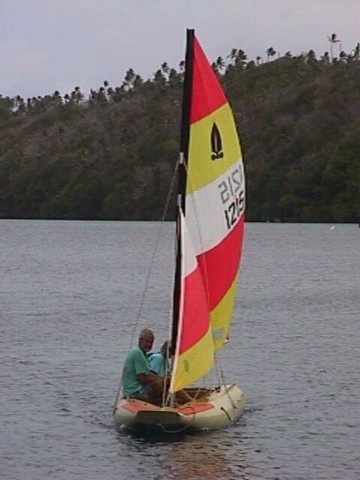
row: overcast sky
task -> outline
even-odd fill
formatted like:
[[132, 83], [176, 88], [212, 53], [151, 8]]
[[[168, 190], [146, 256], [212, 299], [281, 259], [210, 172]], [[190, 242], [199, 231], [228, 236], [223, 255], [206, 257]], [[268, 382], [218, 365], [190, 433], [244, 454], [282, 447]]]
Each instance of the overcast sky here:
[[225, 58], [233, 48], [244, 50], [249, 59], [266, 58], [266, 50], [272, 46], [281, 56], [290, 50], [294, 55], [314, 49], [318, 56], [331, 49], [327, 37], [335, 32], [344, 51], [350, 53], [360, 41], [360, 0], [0, 0], [0, 95], [13, 97], [19, 94], [25, 98], [33, 96], [51, 94], [58, 89], [62, 95], [70, 92], [78, 85], [83, 93], [88, 94], [91, 88], [99, 88], [106, 79], [113, 87], [121, 85], [127, 70], [131, 67], [146, 80], [165, 62], [177, 69], [184, 56], [186, 28], [194, 28], [199, 39], [210, 60], [214, 61], [220, 56]]

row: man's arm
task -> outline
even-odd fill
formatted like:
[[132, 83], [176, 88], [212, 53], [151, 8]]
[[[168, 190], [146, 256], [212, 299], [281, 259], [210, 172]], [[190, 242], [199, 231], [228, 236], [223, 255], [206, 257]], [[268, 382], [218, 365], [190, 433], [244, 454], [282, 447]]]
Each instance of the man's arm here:
[[136, 375], [139, 382], [145, 385], [148, 384], [150, 384], [158, 381], [161, 377], [157, 374], [153, 372], [149, 371], [148, 373], [139, 373]]

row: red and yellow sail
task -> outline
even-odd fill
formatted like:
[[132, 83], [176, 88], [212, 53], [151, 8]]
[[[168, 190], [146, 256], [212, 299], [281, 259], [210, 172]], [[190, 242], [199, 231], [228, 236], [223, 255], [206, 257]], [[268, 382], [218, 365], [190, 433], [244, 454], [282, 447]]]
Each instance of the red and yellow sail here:
[[240, 145], [233, 114], [215, 73], [194, 34], [191, 30], [188, 34], [188, 77], [189, 81], [187, 93], [188, 106], [185, 110], [188, 124], [187, 141], [184, 150], [185, 181], [183, 190], [184, 200], [182, 204], [183, 214], [180, 214], [181, 248], [180, 290], [176, 350], [170, 392], [176, 392], [205, 375], [212, 366], [215, 351], [221, 347], [227, 337], [234, 304], [237, 274], [240, 262], [244, 223], [245, 195], [244, 175]]

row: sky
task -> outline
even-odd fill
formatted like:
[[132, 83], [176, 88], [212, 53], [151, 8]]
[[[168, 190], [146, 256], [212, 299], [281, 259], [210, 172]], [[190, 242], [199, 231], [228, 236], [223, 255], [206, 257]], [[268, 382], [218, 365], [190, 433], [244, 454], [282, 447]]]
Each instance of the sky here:
[[0, 0], [0, 95], [12, 97], [19, 95], [25, 98], [50, 94], [57, 90], [63, 95], [71, 92], [77, 85], [86, 96], [93, 89], [98, 89], [107, 80], [112, 87], [121, 86], [127, 70], [131, 68], [145, 79], [151, 78], [164, 62], [177, 70], [184, 57], [186, 28], [193, 28], [210, 61], [214, 61], [219, 57], [226, 58], [234, 48], [244, 50], [249, 60], [259, 57], [265, 59], [268, 48], [273, 47], [279, 56], [289, 51], [295, 56], [313, 49], [319, 58], [326, 51], [331, 51], [328, 37], [335, 33], [340, 42], [336, 46], [334, 53], [340, 47], [349, 54], [360, 40], [360, 0]]

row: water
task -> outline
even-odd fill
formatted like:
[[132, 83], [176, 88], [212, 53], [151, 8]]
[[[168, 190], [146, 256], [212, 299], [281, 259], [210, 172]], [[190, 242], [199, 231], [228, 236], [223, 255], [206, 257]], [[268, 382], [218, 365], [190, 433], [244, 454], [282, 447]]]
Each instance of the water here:
[[[99, 222], [14, 221], [0, 220], [1, 264], [0, 380], [1, 396], [0, 479], [14, 480], [43, 479], [164, 479], [327, 479], [356, 480], [360, 478], [359, 343], [360, 229], [355, 225], [309, 225], [247, 224], [240, 286], [231, 337], [220, 358], [227, 379], [236, 381], [247, 393], [247, 408], [241, 420], [230, 428], [212, 433], [152, 439], [116, 432], [112, 424], [111, 406], [116, 394], [123, 358], [139, 329], [144, 326], [154, 327], [158, 347], [167, 334], [171, 294], [168, 284], [172, 274], [173, 224], [164, 224], [157, 255], [153, 255], [160, 227], [155, 223]], [[149, 278], [148, 273], [151, 262], [155, 267]]]

